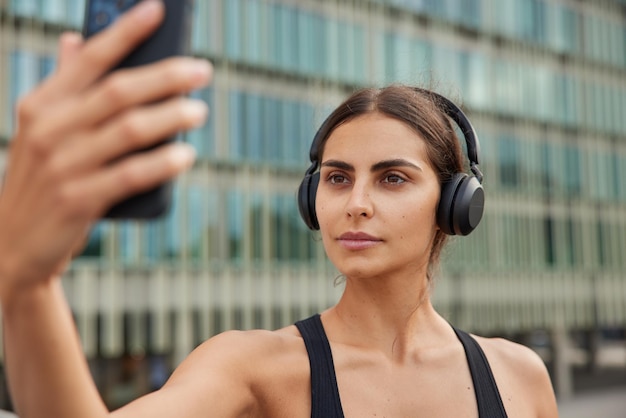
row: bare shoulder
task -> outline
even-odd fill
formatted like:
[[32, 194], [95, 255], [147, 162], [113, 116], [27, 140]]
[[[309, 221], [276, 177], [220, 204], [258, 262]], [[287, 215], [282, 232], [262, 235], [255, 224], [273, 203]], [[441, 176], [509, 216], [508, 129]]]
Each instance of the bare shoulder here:
[[[228, 331], [214, 336], [196, 348], [180, 367], [195, 367], [200, 365], [212, 369], [216, 368], [226, 369], [230, 375], [235, 372], [253, 379], [257, 373], [263, 373], [264, 368], [283, 363], [291, 358], [297, 359], [306, 354], [302, 340], [294, 327], [288, 327], [283, 329], [274, 331], [260, 330], [238, 331]], [[254, 363], [254, 367], [249, 366]]]
[[501, 338], [487, 338], [474, 336], [485, 353], [488, 360], [505, 406], [510, 417], [520, 416], [543, 417], [558, 417], [556, 402], [552, 385], [547, 369], [543, 361], [536, 352], [526, 346]]
[[[291, 394], [295, 399], [299, 393], [306, 393], [306, 386], [309, 382], [308, 356], [301, 337], [294, 326], [275, 331], [258, 330], [244, 331], [228, 331], [211, 338], [196, 348], [175, 371], [165, 387], [170, 388], [179, 386], [189, 388], [196, 393], [195, 399], [203, 399], [204, 408], [210, 408], [213, 402], [231, 406], [223, 416], [256, 415], [271, 416], [279, 397]], [[232, 410], [237, 412], [231, 415]]]
[[137, 400], [115, 412], [115, 418], [176, 416], [187, 418], [197, 418], [209, 416], [232, 417], [269, 416], [284, 417], [303, 416], [303, 409], [311, 405], [307, 394], [309, 371], [306, 350], [299, 334], [295, 327], [277, 331], [231, 331], [220, 334], [208, 340], [196, 348], [177, 368], [163, 388]]
[[501, 338], [489, 338], [474, 336], [487, 356], [492, 367], [496, 364], [504, 370], [515, 374], [524, 379], [530, 379], [525, 383], [532, 383], [533, 380], [541, 379], [546, 372], [545, 366], [541, 358], [531, 349], [523, 345]]

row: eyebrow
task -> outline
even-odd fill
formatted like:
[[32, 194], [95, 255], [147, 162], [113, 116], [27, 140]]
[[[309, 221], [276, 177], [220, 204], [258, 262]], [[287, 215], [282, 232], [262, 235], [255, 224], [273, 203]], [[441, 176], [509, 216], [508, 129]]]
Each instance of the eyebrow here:
[[[370, 171], [375, 172], [387, 169], [399, 167], [407, 167], [415, 169], [420, 171], [424, 171], [421, 167], [413, 163], [403, 159], [392, 159], [390, 160], [384, 160], [376, 163], [371, 167]], [[350, 164], [343, 161], [337, 160], [327, 160], [320, 165], [323, 167], [331, 167], [341, 169], [347, 171], [354, 171], [354, 166]]]

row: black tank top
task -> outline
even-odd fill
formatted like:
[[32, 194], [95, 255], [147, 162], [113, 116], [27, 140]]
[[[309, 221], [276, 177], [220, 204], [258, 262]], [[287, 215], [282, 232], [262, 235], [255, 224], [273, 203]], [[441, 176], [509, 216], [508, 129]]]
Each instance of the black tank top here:
[[[312, 403], [311, 418], [344, 418], [338, 389], [330, 345], [323, 327], [319, 313], [309, 318], [295, 323], [302, 336], [308, 353], [311, 372]], [[507, 417], [496, 383], [484, 353], [476, 341], [468, 334], [453, 327], [456, 334], [464, 348], [473, 382], [478, 408], [479, 418], [503, 418]]]

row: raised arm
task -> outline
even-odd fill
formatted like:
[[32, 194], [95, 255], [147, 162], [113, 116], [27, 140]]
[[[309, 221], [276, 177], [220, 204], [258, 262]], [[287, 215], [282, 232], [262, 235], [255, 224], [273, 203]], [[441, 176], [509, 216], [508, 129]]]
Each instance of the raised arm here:
[[204, 122], [207, 110], [204, 104], [179, 96], [208, 83], [211, 71], [208, 63], [188, 58], [171, 59], [147, 67], [121, 71], [109, 75], [107, 71], [156, 28], [163, 17], [163, 6], [159, 1], [146, 0], [108, 29], [85, 43], [78, 35], [65, 35], [61, 38], [58, 70], [19, 103], [17, 130], [10, 144], [8, 166], [0, 196], [0, 299], [2, 310], [6, 362], [11, 395], [20, 418], [39, 417], [80, 418], [104, 416], [108, 414], [92, 380], [59, 281], [72, 253], [80, 247], [90, 227], [113, 203], [139, 191], [147, 189], [186, 170], [193, 162], [193, 152], [181, 143], [161, 147], [151, 152], [120, 159], [130, 151], [148, 146], [178, 131], [192, 128]]

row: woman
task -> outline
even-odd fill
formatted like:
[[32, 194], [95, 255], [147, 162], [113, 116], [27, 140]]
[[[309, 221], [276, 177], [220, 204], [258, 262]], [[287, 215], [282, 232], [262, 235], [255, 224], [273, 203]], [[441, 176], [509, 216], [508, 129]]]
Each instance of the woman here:
[[[436, 216], [445, 174], [461, 172], [460, 150], [448, 120], [438, 108], [432, 94], [408, 88], [363, 91], [345, 102], [321, 129], [314, 145], [315, 190], [306, 210], [314, 212], [328, 256], [345, 277], [345, 290], [339, 303], [320, 315], [276, 331], [231, 331], [212, 338], [192, 352], [162, 388], [114, 412], [107, 411], [89, 374], [58, 280], [73, 250], [80, 247], [86, 230], [112, 203], [170, 178], [189, 167], [194, 155], [181, 143], [120, 161], [116, 157], [150, 144], [178, 130], [191, 128], [203, 122], [207, 109], [189, 99], [172, 99], [153, 105], [155, 99], [188, 91], [209, 82], [209, 66], [182, 58], [105, 77], [106, 71], [159, 23], [163, 11], [159, 1], [146, 1], [108, 31], [86, 43], [72, 35], [62, 38], [59, 71], [20, 103], [19, 127], [12, 142], [11, 157], [0, 201], [0, 287], [8, 373], [14, 402], [21, 417], [240, 417], [378, 416], [397, 417], [478, 417], [479, 399], [488, 399], [487, 414], [515, 417], [556, 417], [557, 413], [549, 377], [540, 359], [527, 348], [501, 340], [476, 338], [491, 367], [496, 382], [473, 381], [460, 335], [433, 309], [429, 297], [430, 282], [445, 236]], [[409, 109], [406, 119], [393, 113], [394, 109]], [[120, 135], [133, 141], [114, 141]], [[485, 387], [492, 397], [482, 398]]]

